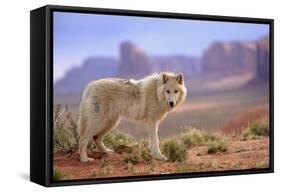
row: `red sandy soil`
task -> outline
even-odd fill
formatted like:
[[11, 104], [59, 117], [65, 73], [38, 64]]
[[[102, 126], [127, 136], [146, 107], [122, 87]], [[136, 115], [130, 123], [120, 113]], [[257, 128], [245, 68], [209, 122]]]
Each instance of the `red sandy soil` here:
[[222, 152], [214, 154], [208, 154], [206, 146], [195, 147], [189, 150], [187, 155], [187, 159], [183, 162], [155, 161], [153, 165], [145, 164], [141, 159], [134, 165], [129, 166], [124, 163], [124, 154], [113, 153], [112, 155], [106, 155], [99, 152], [91, 151], [87, 151], [90, 157], [94, 158], [94, 162], [82, 163], [79, 160], [79, 156], [76, 151], [55, 153], [53, 161], [54, 166], [63, 173], [65, 174], [67, 179], [80, 179], [93, 178], [112, 177], [144, 175], [161, 174], [165, 174], [181, 172], [191, 172], [214, 171], [233, 170], [259, 168], [264, 168], [269, 166], [269, 139], [268, 137], [255, 140], [241, 140], [234, 138], [228, 141], [227, 140], [228, 147], [228, 151], [223, 153]]

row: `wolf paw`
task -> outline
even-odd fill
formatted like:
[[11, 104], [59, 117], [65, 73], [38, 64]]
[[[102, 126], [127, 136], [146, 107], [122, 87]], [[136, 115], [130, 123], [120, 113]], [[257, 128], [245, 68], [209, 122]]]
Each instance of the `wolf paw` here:
[[155, 159], [165, 161], [169, 159], [164, 155], [160, 153], [161, 154], [155, 154], [153, 155]]
[[83, 162], [91, 162], [95, 159], [87, 157], [86, 157], [82, 158], [80, 158], [80, 161]]
[[106, 148], [107, 149], [102, 150], [102, 152], [107, 154], [108, 155], [112, 155], [114, 151], [110, 149]]

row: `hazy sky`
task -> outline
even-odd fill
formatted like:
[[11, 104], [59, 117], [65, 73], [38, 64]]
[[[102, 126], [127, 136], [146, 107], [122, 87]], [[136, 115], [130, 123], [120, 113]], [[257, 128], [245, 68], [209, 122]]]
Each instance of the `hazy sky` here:
[[163, 55], [182, 54], [194, 56], [201, 56], [203, 50], [214, 41], [255, 40], [269, 33], [269, 25], [261, 24], [251, 24], [227, 22], [204, 21], [156, 18], [101, 15], [80, 13], [54, 12], [54, 82], [62, 77], [66, 71], [74, 66], [81, 65], [84, 59], [91, 56], [113, 56], [117, 58], [119, 53], [119, 46], [122, 41], [131, 41], [150, 55]]

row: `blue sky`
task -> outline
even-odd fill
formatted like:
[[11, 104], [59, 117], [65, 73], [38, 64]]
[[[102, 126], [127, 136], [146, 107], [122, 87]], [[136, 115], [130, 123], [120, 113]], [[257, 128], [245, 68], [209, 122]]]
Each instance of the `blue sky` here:
[[118, 57], [120, 43], [124, 41], [131, 41], [150, 55], [165, 55], [182, 54], [194, 56], [201, 56], [203, 50], [209, 46], [213, 41], [248, 41], [255, 40], [269, 33], [269, 25], [227, 22], [202, 21], [190, 20], [138, 17], [101, 15], [80, 13], [54, 12], [54, 81], [56, 81], [64, 75], [67, 70], [75, 66], [81, 65], [84, 59], [91, 56], [109, 56]]

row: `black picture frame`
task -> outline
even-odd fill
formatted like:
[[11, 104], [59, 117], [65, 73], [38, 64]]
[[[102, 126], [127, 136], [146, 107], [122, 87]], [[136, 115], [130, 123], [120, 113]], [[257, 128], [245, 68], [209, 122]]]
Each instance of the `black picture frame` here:
[[[50, 5], [46, 6], [30, 11], [30, 75], [30, 88], [30, 125], [30, 180], [44, 186], [60, 186], [104, 183], [154, 180], [187, 178], [234, 175], [265, 173], [274, 173], [274, 71], [274, 19], [255, 18], [203, 15], [177, 13], [157, 12], [130, 10], [108, 9], [100, 8], [78, 7]], [[270, 91], [269, 95], [270, 101], [270, 111], [269, 116], [270, 124], [270, 167], [268, 168], [241, 170], [233, 170], [218, 172], [182, 173], [162, 175], [136, 176], [108, 178], [72, 180], [56, 182], [52, 181], [53, 162], [52, 158], [53, 154], [52, 149], [52, 120], [53, 116], [51, 112], [53, 111], [53, 11], [88, 13], [118, 15], [150, 17], [167, 18], [188, 19], [197, 20], [220, 21], [226, 21], [246, 23], [252, 23], [269, 24], [270, 28]]]

